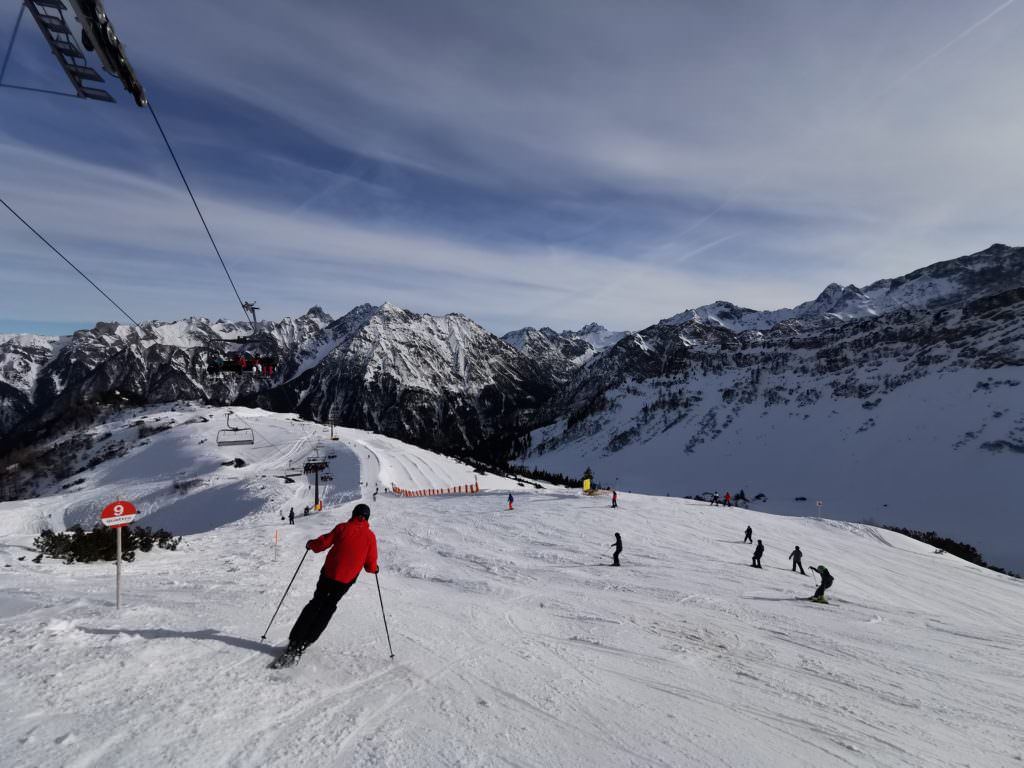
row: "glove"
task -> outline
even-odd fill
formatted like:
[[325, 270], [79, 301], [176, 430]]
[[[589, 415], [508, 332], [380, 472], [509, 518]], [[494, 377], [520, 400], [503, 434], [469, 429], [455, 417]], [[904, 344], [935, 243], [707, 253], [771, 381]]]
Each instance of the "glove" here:
[[305, 546], [306, 550], [312, 550], [315, 542], [315, 540], [308, 540]]

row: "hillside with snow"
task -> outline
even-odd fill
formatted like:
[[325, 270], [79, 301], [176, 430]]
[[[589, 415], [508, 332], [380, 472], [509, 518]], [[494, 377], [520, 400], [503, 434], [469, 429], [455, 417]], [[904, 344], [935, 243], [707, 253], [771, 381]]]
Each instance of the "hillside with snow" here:
[[[1011, 480], [1024, 454], [1024, 416], [1017, 402], [1024, 375], [1024, 249], [999, 245], [861, 287], [830, 285], [816, 298], [792, 308], [757, 311], [719, 300], [633, 332], [613, 332], [593, 323], [573, 332], [527, 327], [499, 338], [462, 314], [419, 314], [390, 304], [357, 306], [336, 319], [316, 306], [298, 318], [262, 320], [255, 326], [196, 318], [171, 322], [149, 321], [136, 328], [108, 322], [62, 337], [0, 336], [0, 448], [6, 467], [18, 461], [15, 453], [51, 430], [82, 422], [109, 405], [201, 402], [268, 409], [381, 433], [434, 450], [500, 463], [507, 460], [576, 477], [591, 465], [601, 482], [648, 493], [682, 495], [728, 490], [767, 495], [776, 513], [807, 514], [820, 499], [835, 517], [929, 529], [973, 543], [994, 563], [1024, 572], [1024, 557], [1014, 543], [1024, 532]], [[47, 483], [71, 481], [74, 467], [45, 467], [47, 477], [17, 478], [15, 494], [9, 477], [0, 475], [0, 499], [37, 495]], [[270, 373], [223, 372], [216, 361], [257, 353], [276, 360]]]
[[860, 293], [872, 299], [857, 312], [827, 291], [817, 303], [775, 313], [759, 313], [730, 306], [705, 307], [630, 334], [586, 366], [564, 390], [548, 424], [533, 431], [517, 463], [578, 477], [590, 465], [599, 483], [656, 494], [691, 495], [714, 491], [766, 495], [774, 512], [811, 515], [820, 499], [831, 516], [855, 522], [869, 520], [936, 532], [975, 544], [993, 563], [1024, 572], [1024, 557], [1016, 543], [1024, 533], [1014, 483], [1024, 452], [1024, 412], [1020, 407], [1024, 368], [1024, 251], [995, 245], [987, 251], [867, 287]]
[[[666, 497], [621, 493], [616, 511], [606, 498], [558, 488], [528, 489], [511, 480], [480, 474], [481, 494], [403, 499], [372, 491], [387, 484], [441, 488], [473, 481], [472, 469], [456, 461], [358, 430], [330, 430], [288, 415], [237, 409], [231, 424], [253, 431], [253, 445], [216, 446], [225, 411], [198, 404], [125, 411], [98, 425], [92, 459], [108, 440], [124, 441], [125, 451], [83, 470], [69, 490], [56, 486], [30, 500], [0, 504], [0, 645], [6, 661], [0, 674], [0, 739], [5, 766], [339, 766], [848, 765], [1017, 765], [1024, 759], [1024, 655], [1020, 648], [1024, 583], [966, 563], [902, 536], [864, 525], [743, 510]], [[380, 546], [380, 586], [396, 658], [390, 660], [375, 582], [366, 573], [345, 597], [325, 634], [291, 671], [266, 669], [314, 586], [323, 555], [308, 556], [264, 644], [259, 640], [302, 556], [304, 542], [344, 519], [358, 498], [370, 502]], [[90, 520], [115, 494], [139, 502], [144, 519], [187, 533], [178, 551], [153, 550], [124, 565], [124, 608], [115, 612], [112, 564], [32, 563], [31, 538], [40, 527]], [[312, 490], [302, 476], [284, 480], [306, 456], [333, 454], [326, 509], [287, 525], [280, 512], [312, 503]], [[814, 578], [790, 571], [787, 554], [798, 543], [808, 564], [826, 563], [836, 578], [828, 606], [806, 603]], [[763, 570], [753, 569], [741, 533], [748, 523], [766, 546]], [[609, 546], [617, 530], [624, 540], [623, 568], [609, 568]]]

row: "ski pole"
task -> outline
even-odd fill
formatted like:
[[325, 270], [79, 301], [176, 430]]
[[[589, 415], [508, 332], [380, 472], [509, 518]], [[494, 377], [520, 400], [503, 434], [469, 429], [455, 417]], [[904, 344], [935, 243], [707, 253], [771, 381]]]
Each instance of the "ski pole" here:
[[379, 577], [377, 573], [374, 573], [377, 585], [379, 598], [382, 611], [382, 617], [383, 617], [386, 634], [389, 647], [390, 657], [391, 659], [395, 658], [391, 644], [383, 603], [379, 581]]
[[290, 589], [304, 561], [310, 550], [307, 549], [304, 554], [297, 568], [274, 613], [267, 628], [261, 638], [261, 640], [265, 641], [270, 628], [278, 613], [288, 592]]

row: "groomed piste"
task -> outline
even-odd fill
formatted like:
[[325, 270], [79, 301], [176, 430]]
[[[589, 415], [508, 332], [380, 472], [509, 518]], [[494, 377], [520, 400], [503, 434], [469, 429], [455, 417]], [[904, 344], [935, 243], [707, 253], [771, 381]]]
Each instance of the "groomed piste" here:
[[[129, 412], [95, 428], [129, 444], [128, 453], [81, 473], [73, 490], [52, 489], [35, 500], [0, 504], [0, 745], [0, 764], [14, 766], [715, 766], [1008, 766], [1024, 761], [1024, 583], [966, 563], [906, 537], [869, 526], [717, 507], [681, 499], [620, 493], [616, 511], [607, 498], [560, 488], [536, 489], [365, 431], [326, 428], [287, 415], [235, 408], [233, 419], [254, 429], [254, 445], [217, 447], [224, 410], [182, 405]], [[380, 550], [380, 582], [395, 654], [390, 660], [374, 578], [365, 573], [341, 602], [329, 629], [292, 670], [266, 669], [315, 585], [322, 554], [307, 558], [264, 645], [259, 639], [310, 538], [341, 522], [359, 499], [370, 504]], [[143, 513], [139, 523], [186, 534], [179, 550], [146, 552], [124, 566], [124, 608], [115, 612], [113, 564], [32, 563], [31, 541], [38, 529], [90, 522], [117, 496], [134, 501]], [[806, 565], [826, 564], [836, 579], [827, 605], [809, 604], [814, 579], [791, 572], [787, 554], [799, 543]], [[314, 492], [299, 467], [306, 456], [334, 454], [323, 511], [302, 515]], [[479, 482], [479, 494], [397, 498], [384, 488], [447, 488]], [[761, 571], [749, 567], [751, 546], [741, 543], [747, 524], [766, 547]], [[622, 568], [607, 567], [615, 531], [623, 536]], [[164, 429], [139, 437], [139, 421]], [[295, 507], [295, 526], [280, 518]]]

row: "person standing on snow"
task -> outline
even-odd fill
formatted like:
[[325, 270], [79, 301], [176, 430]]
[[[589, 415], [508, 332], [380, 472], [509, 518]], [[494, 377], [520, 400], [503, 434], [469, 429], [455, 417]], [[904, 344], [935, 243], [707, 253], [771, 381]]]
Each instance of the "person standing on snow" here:
[[762, 540], [758, 539], [756, 547], [753, 554], [752, 567], [761, 568], [762, 566], [760, 561], [764, 551]]
[[292, 507], [289, 512], [288, 519], [290, 525], [294, 525], [295, 514], [294, 513], [294, 507]]
[[797, 545], [789, 557], [793, 563], [792, 571], [796, 571], [798, 567], [801, 574], [806, 575], [802, 566], [802, 553], [799, 546]]
[[508, 510], [513, 510], [513, 506], [514, 498], [511, 492], [508, 496], [507, 500], [508, 506]]
[[752, 528], [748, 525], [745, 531], [744, 543], [753, 543], [752, 536]]
[[710, 502], [712, 506], [716, 506], [719, 505], [719, 497], [720, 499], [718, 492], [715, 492], [713, 495], [711, 502]]
[[611, 505], [613, 509], [618, 507], [617, 506], [617, 491], [613, 490], [612, 497], [612, 503]]
[[731, 494], [728, 492], [726, 492], [724, 498], [724, 506], [729, 507], [731, 507]]
[[612, 566], [620, 566], [619, 557], [623, 548], [621, 537], [619, 532], [615, 532], [615, 543], [609, 547], [614, 547]]
[[340, 600], [356, 581], [362, 569], [375, 574], [379, 571], [376, 538], [368, 523], [370, 509], [368, 505], [361, 503], [355, 506], [349, 521], [338, 525], [328, 533], [306, 542], [306, 549], [315, 552], [331, 550], [321, 570], [313, 598], [302, 610], [289, 635], [289, 644], [275, 665], [288, 666], [296, 663], [306, 649], [318, 639], [329, 623]]
[[808, 599], [818, 602], [827, 602], [825, 595], [825, 591], [832, 586], [834, 580], [827, 568], [823, 564], [817, 567], [811, 566], [810, 570], [814, 571], [821, 576], [821, 582], [813, 596]]

